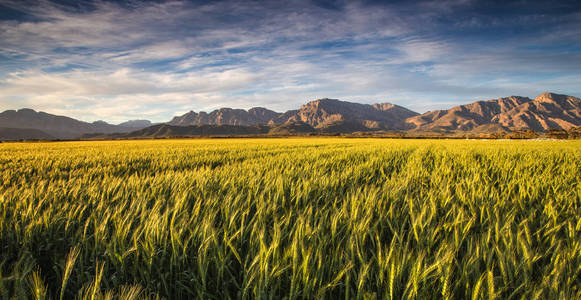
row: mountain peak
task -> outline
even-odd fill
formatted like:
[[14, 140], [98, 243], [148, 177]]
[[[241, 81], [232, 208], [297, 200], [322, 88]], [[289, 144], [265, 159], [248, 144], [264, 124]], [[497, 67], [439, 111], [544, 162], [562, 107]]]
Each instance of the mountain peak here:
[[563, 97], [568, 97], [565, 95], [559, 94], [547, 91], [547, 92], [542, 93], [541, 95], [537, 96], [537, 98], [546, 98]]
[[341, 102], [345, 102], [347, 101], [343, 101], [336, 99], [330, 98], [324, 97], [326, 98], [321, 98], [310, 101], [311, 102], [321, 102], [334, 103]]
[[251, 108], [247, 111], [251, 113], [254, 112], [261, 112], [259, 113], [266, 112], [271, 112], [273, 111], [264, 107], [253, 107]]
[[324, 127], [336, 123], [349, 123], [351, 128], [364, 128], [376, 130], [381, 129], [403, 129], [405, 125], [403, 121], [407, 118], [418, 114], [402, 107], [395, 109], [395, 105], [387, 103], [373, 105], [356, 103], [327, 98], [313, 100], [302, 106], [295, 116], [290, 117], [289, 120], [296, 120], [304, 122], [315, 127]]
[[536, 97], [534, 100], [538, 102], [561, 102], [566, 101], [569, 99], [574, 99], [575, 97], [559, 94], [548, 92], [546, 92]]
[[29, 108], [23, 108], [16, 111], [19, 113], [34, 114], [38, 113], [34, 110]]
[[321, 99], [317, 99], [310, 101], [303, 105], [304, 106], [311, 106], [330, 105], [334, 105], [339, 104], [348, 103], [348, 102], [337, 100], [339, 99], [322, 98]]

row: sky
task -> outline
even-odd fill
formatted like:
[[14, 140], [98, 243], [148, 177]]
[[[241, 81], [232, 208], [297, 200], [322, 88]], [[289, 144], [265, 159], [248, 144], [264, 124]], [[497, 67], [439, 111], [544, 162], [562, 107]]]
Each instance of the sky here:
[[147, 119], [160, 123], [190, 111], [210, 111], [219, 107], [248, 108], [260, 106], [283, 112], [318, 98], [332, 98], [361, 103], [394, 103], [421, 113], [476, 101], [516, 95], [534, 97], [546, 91], [581, 97], [581, 1], [474, 1], [470, 0], [410, 1], [177, 1], [0, 0], [0, 110], [28, 108], [71, 117], [90, 122], [101, 119], [114, 124], [131, 119]]

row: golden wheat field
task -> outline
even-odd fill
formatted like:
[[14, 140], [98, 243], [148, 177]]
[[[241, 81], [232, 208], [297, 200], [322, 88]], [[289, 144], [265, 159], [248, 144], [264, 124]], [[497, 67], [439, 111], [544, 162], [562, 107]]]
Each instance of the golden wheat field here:
[[171, 299], [305, 299], [581, 299], [581, 141], [507, 141], [292, 138], [284, 139], [231, 139], [119, 141], [0, 144], [0, 298], [70, 299], [75, 298], [108, 299], [166, 298]]

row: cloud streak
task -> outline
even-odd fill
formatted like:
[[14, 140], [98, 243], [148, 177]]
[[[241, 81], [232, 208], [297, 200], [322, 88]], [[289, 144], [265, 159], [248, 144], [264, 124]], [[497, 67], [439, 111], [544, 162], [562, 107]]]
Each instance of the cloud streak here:
[[168, 121], [174, 114], [192, 110], [205, 110], [225, 106], [245, 108], [265, 106], [282, 111], [319, 97], [331, 97], [368, 103], [389, 101], [420, 111], [517, 93], [530, 97], [548, 89], [581, 96], [581, 16], [579, 8], [573, 4], [549, 9], [538, 3], [529, 4], [529, 9], [517, 14], [515, 7], [488, 7], [484, 1], [425, 1], [414, 4], [373, 4], [358, 2], [281, 2], [220, 1], [204, 4], [182, 1], [150, 2], [119, 2], [87, 1], [75, 6], [66, 6], [43, 0], [33, 5], [25, 2], [0, 0], [0, 6], [19, 12], [17, 16], [0, 19], [0, 103], [0, 110], [27, 107], [69, 115], [88, 121], [103, 119], [113, 122], [144, 116], [156, 121]]

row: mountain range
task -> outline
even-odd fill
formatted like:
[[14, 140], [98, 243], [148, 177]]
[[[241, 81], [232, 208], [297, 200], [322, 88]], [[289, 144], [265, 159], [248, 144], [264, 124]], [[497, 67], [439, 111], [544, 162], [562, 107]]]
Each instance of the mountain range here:
[[437, 110], [419, 114], [404, 107], [389, 103], [373, 104], [361, 104], [325, 98], [308, 102], [298, 109], [280, 113], [261, 107], [252, 108], [248, 110], [227, 108], [221, 108], [208, 113], [191, 111], [183, 115], [175, 117], [166, 123], [154, 124], [147, 120], [132, 120], [115, 125], [100, 121], [90, 123], [63, 116], [54, 115], [29, 109], [10, 110], [0, 113], [0, 139], [8, 140], [25, 139], [124, 138], [179, 136], [228, 135], [297, 134], [376, 132], [412, 132], [416, 133], [429, 132], [451, 133], [464, 132], [509, 132], [517, 130], [528, 130], [543, 132], [554, 129], [562, 129], [567, 130], [581, 125], [581, 98], [551, 93], [545, 93], [533, 99], [517, 96], [475, 102], [470, 104], [456, 106], [446, 110]]
[[470, 104], [457, 106], [450, 109], [433, 111], [407, 119], [406, 123], [415, 130], [430, 131], [436, 131], [459, 130], [464, 131], [477, 130], [482, 127], [490, 129], [492, 124], [496, 129], [507, 131], [520, 130], [546, 131], [552, 129], [568, 129], [581, 125], [581, 99], [575, 97], [550, 93], [545, 93], [533, 99], [525, 97], [514, 96], [485, 101], [480, 101]]
[[309, 102], [297, 110], [291, 110], [284, 113], [280, 113], [261, 107], [252, 108], [247, 111], [240, 109], [222, 108], [209, 113], [202, 112], [198, 113], [191, 111], [181, 116], [175, 117], [166, 124], [170, 125], [181, 126], [204, 125], [235, 125], [248, 126], [268, 124], [272, 125], [293, 122], [303, 122], [315, 128], [324, 128], [339, 123], [353, 123], [368, 129], [403, 129], [405, 119], [418, 114], [403, 107], [388, 103], [370, 105], [348, 102], [326, 98]]

